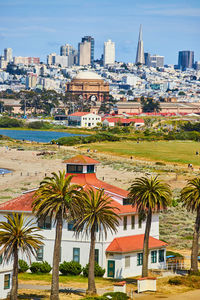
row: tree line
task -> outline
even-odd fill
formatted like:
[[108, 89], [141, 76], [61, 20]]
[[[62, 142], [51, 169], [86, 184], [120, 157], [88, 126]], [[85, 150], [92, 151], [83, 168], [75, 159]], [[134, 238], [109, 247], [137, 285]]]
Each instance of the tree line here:
[[[63, 223], [65, 220], [70, 221], [74, 221], [74, 226], [75, 234], [78, 236], [84, 232], [90, 237], [90, 245], [88, 279], [88, 285], [87, 294], [92, 295], [96, 294], [96, 289], [94, 272], [95, 264], [95, 242], [97, 238], [97, 234], [107, 236], [108, 231], [116, 234], [120, 218], [117, 208], [113, 206], [111, 198], [105, 193], [103, 189], [97, 190], [90, 188], [84, 190], [82, 186], [76, 184], [72, 184], [72, 174], [65, 178], [65, 171], [57, 173], [52, 173], [52, 177], [45, 177], [34, 195], [34, 199], [32, 205], [32, 210], [38, 221], [43, 220], [48, 216], [56, 225], [56, 229], [54, 246], [51, 289], [51, 295], [50, 299], [55, 300], [59, 299], [59, 269], [60, 251], [62, 236]], [[7, 221], [0, 222], [0, 254], [5, 262], [13, 261], [13, 275], [11, 295], [11, 300], [17, 300], [18, 282], [18, 261], [19, 251], [26, 255], [30, 261], [32, 255], [36, 256], [36, 252], [43, 243], [43, 236], [38, 233], [41, 229], [37, 227], [33, 220], [29, 220], [25, 219], [23, 214], [14, 213], [10, 216], [5, 216]], [[142, 277], [148, 277], [149, 238], [150, 234], [153, 213], [164, 210], [171, 205], [172, 194], [169, 185], [158, 179], [158, 177], [150, 177], [145, 176], [140, 178], [136, 178], [130, 187], [127, 201], [137, 209], [139, 216], [143, 216], [146, 221], [143, 248], [143, 254]], [[200, 226], [200, 178], [195, 178], [188, 181], [187, 185], [181, 190], [181, 198], [183, 206], [189, 211], [196, 212], [196, 219], [194, 227], [193, 239], [191, 255], [191, 272], [198, 272], [198, 246]]]

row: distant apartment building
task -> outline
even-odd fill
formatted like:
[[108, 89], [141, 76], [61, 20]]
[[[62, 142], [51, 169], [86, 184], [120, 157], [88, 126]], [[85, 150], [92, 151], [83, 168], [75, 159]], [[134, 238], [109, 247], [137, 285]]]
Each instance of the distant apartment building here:
[[196, 61], [194, 65], [195, 70], [200, 71], [200, 61]]
[[104, 51], [103, 62], [104, 66], [112, 64], [116, 63], [115, 62], [115, 43], [110, 40], [106, 41], [108, 42], [104, 42]]
[[52, 53], [48, 55], [47, 58], [47, 64], [49, 65], [53, 65], [63, 67], [68, 67], [69, 65], [69, 61], [68, 56], [62, 56], [56, 54], [56, 53]]
[[15, 57], [13, 58], [13, 62], [16, 66], [18, 64], [29, 65], [36, 64], [40, 64], [40, 58], [38, 57], [27, 57], [17, 56], [19, 57]]
[[193, 68], [194, 62], [194, 51], [190, 51], [186, 50], [188, 51], [179, 51], [178, 60], [178, 68], [182, 70], [186, 70], [188, 68]]
[[77, 52], [73, 47], [72, 45], [66, 44], [60, 47], [60, 56], [63, 56], [68, 57], [68, 65], [69, 67], [73, 65], [77, 64]]
[[156, 55], [157, 54], [150, 56], [150, 66], [155, 68], [164, 67], [164, 56]]
[[13, 58], [12, 53], [12, 48], [5, 48], [4, 51], [4, 60], [7, 62], [12, 62]]
[[0, 69], [6, 69], [8, 64], [8, 63], [9, 62], [5, 61], [4, 56], [0, 56]]
[[33, 73], [29, 73], [26, 77], [26, 89], [31, 89], [36, 87], [37, 83], [37, 74]]
[[81, 43], [78, 44], [78, 64], [81, 65], [93, 65], [94, 61], [94, 38], [93, 38], [90, 36], [85, 36], [84, 38], [83, 36]]

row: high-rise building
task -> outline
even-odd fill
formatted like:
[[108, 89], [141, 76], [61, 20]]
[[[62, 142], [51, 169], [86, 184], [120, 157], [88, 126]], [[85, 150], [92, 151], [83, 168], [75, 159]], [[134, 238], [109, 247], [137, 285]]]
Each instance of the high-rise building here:
[[69, 67], [75, 64], [77, 64], [77, 52], [73, 47], [72, 45], [67, 44], [60, 47], [60, 56], [67, 56], [68, 58], [68, 65]]
[[200, 69], [200, 61], [196, 61], [194, 65], [195, 70], [199, 71]]
[[5, 48], [4, 51], [4, 60], [7, 62], [11, 62], [13, 59], [12, 52], [12, 48]]
[[33, 64], [40, 64], [40, 58], [38, 57], [25, 57], [17, 56], [19, 57], [14, 57], [13, 59], [13, 63], [16, 64], [32, 65]]
[[139, 37], [138, 42], [137, 50], [136, 59], [135, 63], [138, 64], [145, 64], [144, 53], [143, 41], [142, 36], [142, 25], [140, 25]]
[[194, 51], [189, 51], [189, 50], [187, 51], [179, 51], [178, 60], [178, 68], [182, 70], [186, 70], [188, 68], [193, 68], [194, 62]]
[[150, 66], [155, 68], [159, 68], [160, 66], [160, 68], [164, 67], [164, 56], [156, 55], [157, 54], [150, 56]]
[[28, 89], [35, 88], [37, 84], [37, 74], [33, 73], [28, 73], [28, 75], [26, 77], [26, 89]]
[[108, 42], [104, 42], [104, 51], [103, 62], [104, 66], [111, 64], [114, 64], [115, 62], [115, 43], [110, 40], [106, 41]]
[[150, 60], [151, 54], [149, 53], [144, 53], [145, 63], [145, 65], [149, 67], [150, 65]]
[[79, 65], [93, 65], [94, 61], [94, 38], [90, 36], [86, 36], [82, 38], [82, 42], [78, 44], [78, 61]]

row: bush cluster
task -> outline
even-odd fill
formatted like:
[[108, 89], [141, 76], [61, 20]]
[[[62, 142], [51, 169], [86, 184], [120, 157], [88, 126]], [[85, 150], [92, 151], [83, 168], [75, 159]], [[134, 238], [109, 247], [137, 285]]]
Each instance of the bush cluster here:
[[36, 121], [28, 123], [28, 128], [33, 129], [50, 129], [54, 126], [48, 122], [40, 121]]
[[0, 127], [3, 128], [21, 127], [23, 127], [23, 122], [20, 120], [13, 118], [8, 117], [4, 116], [6, 117], [0, 117]]
[[45, 262], [33, 262], [30, 267], [31, 272], [34, 273], [49, 273], [52, 269], [50, 265], [49, 266], [48, 262], [44, 261]]
[[82, 299], [87, 300], [105, 300], [109, 299], [114, 300], [128, 300], [129, 298], [125, 293], [121, 292], [109, 292], [107, 293], [106, 293], [102, 296], [86, 297]]
[[[95, 267], [94, 274], [95, 272], [95, 277], [103, 277], [103, 276], [105, 273], [105, 269], [101, 268], [95, 261]], [[89, 264], [87, 264], [83, 269], [83, 276], [88, 277], [89, 269]]]
[[97, 142], [108, 141], [119, 141], [120, 139], [119, 137], [112, 134], [106, 133], [98, 133], [96, 134], [95, 134], [87, 136], [78, 136], [64, 137], [60, 138], [55, 141], [57, 144], [62, 145], [72, 146], [78, 144], [85, 144]]
[[82, 271], [82, 267], [80, 263], [76, 262], [73, 261], [69, 262], [64, 261], [64, 262], [60, 264], [59, 269], [60, 272], [64, 275], [80, 275], [80, 274]]
[[23, 273], [27, 271], [29, 268], [28, 264], [26, 263], [27, 262], [21, 259], [20, 258], [18, 263], [19, 265], [19, 273]]

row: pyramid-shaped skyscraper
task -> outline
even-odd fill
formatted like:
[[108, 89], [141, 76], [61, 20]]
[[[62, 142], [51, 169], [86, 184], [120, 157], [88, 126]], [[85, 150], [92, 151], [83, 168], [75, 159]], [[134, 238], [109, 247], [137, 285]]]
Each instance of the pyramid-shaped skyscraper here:
[[140, 25], [139, 37], [138, 42], [137, 50], [136, 59], [135, 63], [138, 64], [138, 63], [143, 64], [145, 64], [144, 51], [142, 36], [142, 25]]

